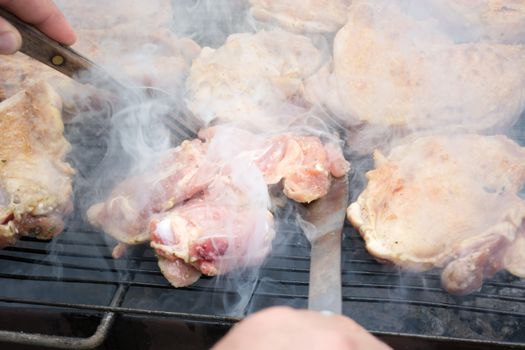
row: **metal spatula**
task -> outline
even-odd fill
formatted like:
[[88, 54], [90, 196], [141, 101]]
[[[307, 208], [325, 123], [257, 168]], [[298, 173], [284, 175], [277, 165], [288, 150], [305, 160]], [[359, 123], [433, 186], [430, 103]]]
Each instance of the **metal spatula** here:
[[342, 177], [334, 179], [328, 194], [307, 206], [303, 219], [310, 223], [311, 227], [304, 231], [311, 244], [310, 280], [309, 289], [308, 308], [312, 310], [330, 312], [340, 314], [342, 310], [341, 259], [341, 236], [344, 223], [346, 209], [348, 202], [348, 178], [346, 174]]
[[[84, 83], [81, 73], [87, 71], [92, 75], [98, 77], [89, 83], [103, 90], [113, 92], [116, 97], [121, 96], [131, 96], [135, 93], [147, 93], [152, 96], [160, 96], [168, 101], [174, 97], [162, 90], [149, 87], [132, 87], [124, 84], [110, 74], [104, 69], [89, 59], [78, 52], [53, 40], [31, 25], [21, 20], [17, 17], [4, 9], [0, 8], [0, 16], [9, 21], [20, 33], [22, 37], [22, 43], [21, 52], [35, 59], [60, 72], [74, 80]], [[185, 138], [191, 138], [195, 137], [202, 124], [194, 118], [183, 118], [185, 119], [170, 118], [169, 125]], [[130, 94], [122, 94], [123, 91], [130, 92]]]

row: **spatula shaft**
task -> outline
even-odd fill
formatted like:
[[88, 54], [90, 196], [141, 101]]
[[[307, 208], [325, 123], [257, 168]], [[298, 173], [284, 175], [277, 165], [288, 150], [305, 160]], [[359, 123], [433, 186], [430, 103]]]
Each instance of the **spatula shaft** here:
[[317, 311], [327, 311], [341, 315], [342, 309], [341, 274], [341, 231], [333, 231], [312, 242], [311, 255], [310, 272], [309, 299], [308, 308]]

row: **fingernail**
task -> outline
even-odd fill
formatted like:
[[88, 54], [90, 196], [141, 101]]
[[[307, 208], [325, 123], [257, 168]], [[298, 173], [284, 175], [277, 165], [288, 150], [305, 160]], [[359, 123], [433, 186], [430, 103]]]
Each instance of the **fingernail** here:
[[5, 33], [0, 33], [0, 53], [5, 54], [10, 54], [16, 52], [19, 48], [19, 42], [17, 36], [12, 32], [3, 32]]

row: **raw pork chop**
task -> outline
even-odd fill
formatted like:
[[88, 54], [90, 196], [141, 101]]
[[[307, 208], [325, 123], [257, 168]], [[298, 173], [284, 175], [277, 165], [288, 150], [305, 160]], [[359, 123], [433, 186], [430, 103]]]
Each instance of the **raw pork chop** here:
[[393, 2], [360, 1], [352, 5], [348, 23], [337, 33], [334, 44], [333, 64], [323, 68], [312, 78], [307, 81], [307, 95], [310, 102], [324, 105], [350, 125], [369, 125], [411, 132], [416, 130], [459, 129], [465, 132], [503, 130], [515, 122], [525, 107], [525, 46], [488, 43], [481, 42], [457, 44], [431, 20], [417, 20], [404, 12]]
[[216, 119], [224, 121], [233, 121], [240, 125], [262, 130], [269, 130], [268, 125], [272, 126], [271, 131], [283, 119], [288, 126], [291, 119], [304, 115], [304, 102], [302, 98], [303, 80], [318, 70], [322, 61], [322, 55], [308, 38], [279, 30], [261, 31], [255, 34], [249, 33], [236, 34], [229, 36], [225, 44], [217, 49], [204, 48], [192, 64], [186, 86], [187, 90], [186, 95], [188, 107], [191, 112], [206, 123]]
[[502, 268], [518, 276], [525, 277], [525, 256], [521, 249], [524, 245], [525, 215], [525, 202], [518, 195], [525, 182], [525, 150], [504, 136], [483, 136], [467, 134], [449, 136], [433, 136], [423, 137], [397, 147], [386, 157], [379, 152], [374, 153], [375, 169], [367, 173], [368, 185], [356, 202], [351, 204], [347, 212], [349, 221], [359, 230], [365, 241], [368, 251], [378, 259], [389, 261], [401, 267], [416, 271], [423, 271], [436, 267], [443, 268], [442, 281], [444, 288], [452, 293], [465, 294], [480, 289], [484, 277], [489, 277]]
[[49, 239], [61, 232], [64, 227], [63, 217], [72, 210], [72, 189], [71, 180], [74, 170], [64, 161], [70, 147], [63, 135], [64, 128], [61, 117], [61, 100], [51, 87], [45, 83], [38, 83], [0, 103], [0, 127], [2, 131], [2, 139], [0, 143], [0, 248], [15, 243], [18, 236], [33, 236], [40, 239]]
[[317, 33], [331, 33], [336, 31], [346, 23], [350, 1], [351, 0], [250, 0], [251, 7], [250, 12], [252, 16], [261, 21], [270, 22], [276, 22], [285, 29], [293, 32], [300, 33], [310, 32]]

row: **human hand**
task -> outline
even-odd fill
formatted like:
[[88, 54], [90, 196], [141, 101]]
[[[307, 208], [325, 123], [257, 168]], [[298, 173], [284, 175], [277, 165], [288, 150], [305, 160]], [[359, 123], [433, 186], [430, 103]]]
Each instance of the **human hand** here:
[[332, 315], [328, 316], [317, 312], [304, 310], [296, 310], [286, 307], [273, 307], [251, 315], [232, 328], [230, 332], [214, 346], [211, 350], [264, 350], [268, 349], [277, 350], [302, 349], [307, 350], [323, 350], [327, 349], [336, 350], [389, 350], [388, 346], [381, 342], [352, 320], [346, 317], [338, 315]]
[[[49, 37], [57, 41], [67, 45], [71, 45], [75, 42], [76, 38], [75, 34], [72, 28], [58, 8], [51, 0], [0, 0], [0, 7], [4, 8], [26, 22], [35, 26]], [[16, 52], [20, 48], [22, 41], [20, 34], [11, 24], [4, 19], [0, 17], [0, 54], [11, 54]]]

